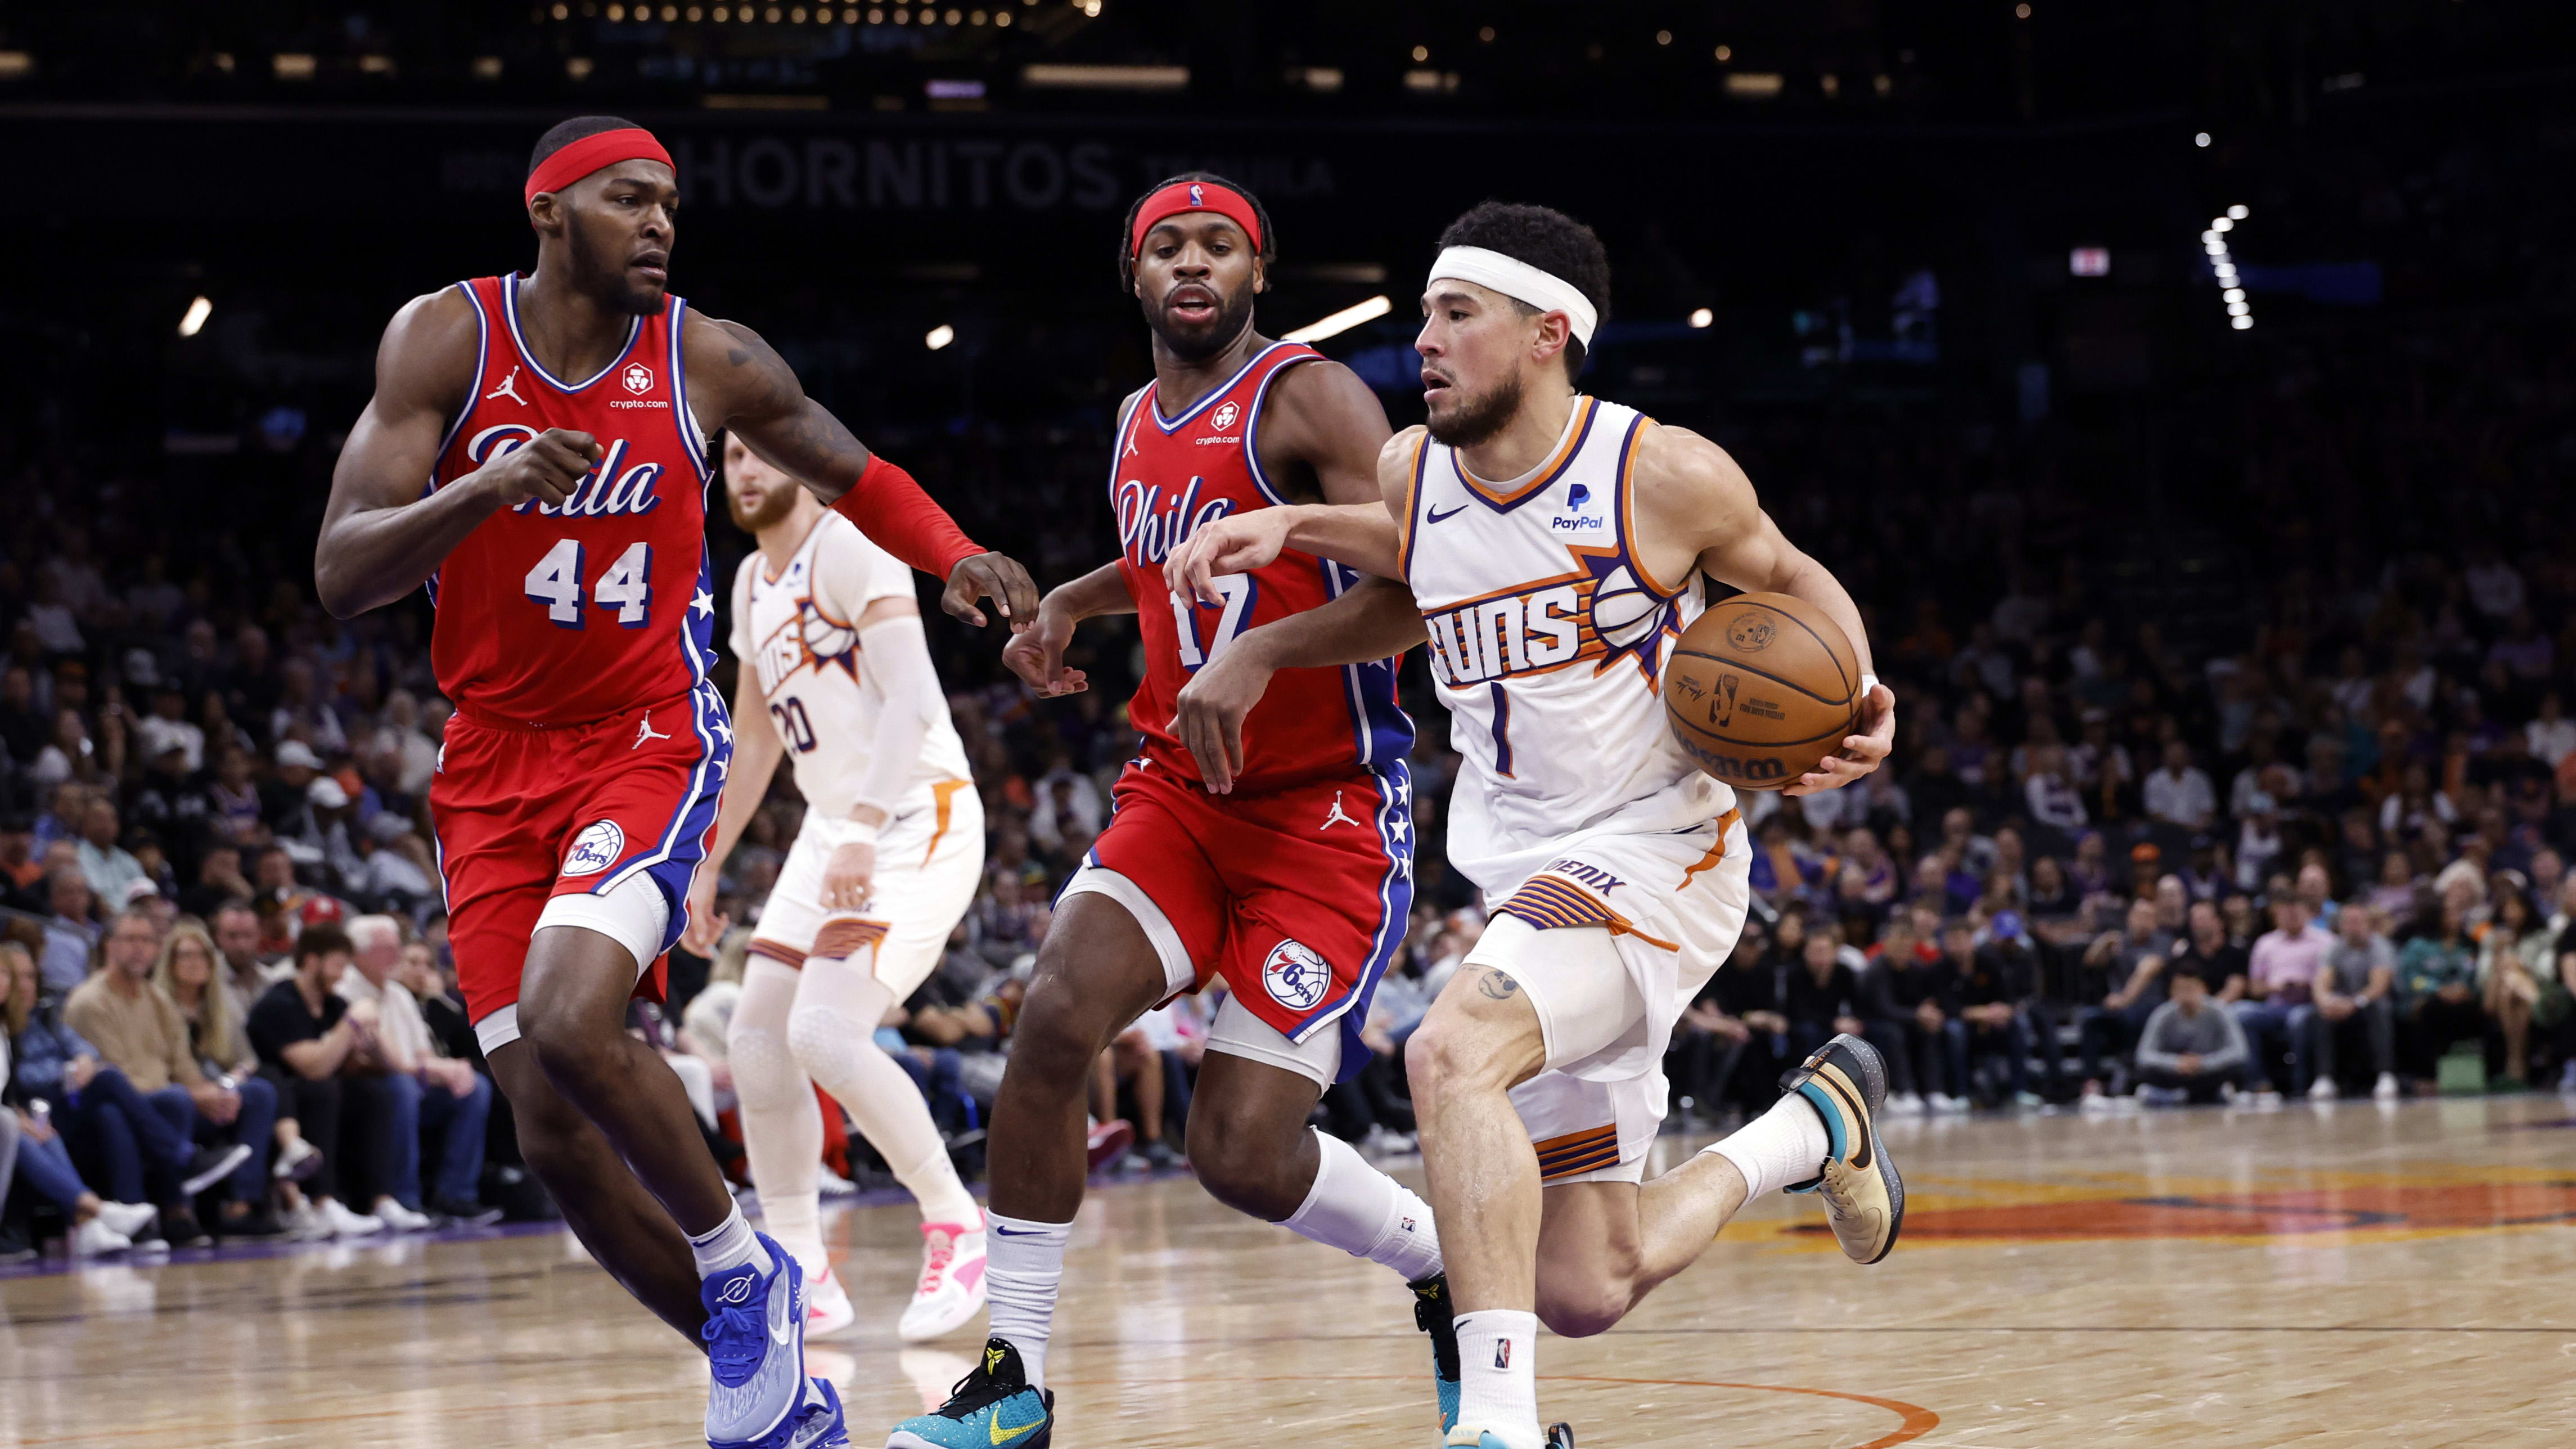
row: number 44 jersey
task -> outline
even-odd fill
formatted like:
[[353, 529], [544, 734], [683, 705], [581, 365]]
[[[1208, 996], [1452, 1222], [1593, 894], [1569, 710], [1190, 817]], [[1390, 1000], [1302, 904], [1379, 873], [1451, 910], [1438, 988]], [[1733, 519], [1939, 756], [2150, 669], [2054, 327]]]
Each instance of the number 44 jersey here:
[[686, 694], [704, 680], [712, 658], [713, 601], [705, 540], [708, 445], [688, 407], [680, 346], [686, 304], [671, 296], [658, 314], [633, 318], [625, 348], [586, 380], [562, 380], [537, 362], [521, 333], [516, 277], [489, 277], [458, 284], [476, 310], [482, 342], [469, 399], [439, 450], [430, 489], [446, 487], [557, 427], [591, 434], [604, 455], [561, 504], [522, 503], [486, 518], [454, 548], [427, 584], [437, 612], [431, 653], [439, 686], [458, 705], [513, 724], [551, 728], [593, 721]]
[[[1201, 779], [1195, 759], [1170, 731], [1178, 695], [1198, 669], [1251, 628], [1327, 603], [1358, 583], [1357, 571], [1292, 549], [1261, 570], [1215, 579], [1222, 604], [1197, 604], [1168, 590], [1162, 570], [1170, 552], [1200, 527], [1224, 516], [1285, 502], [1260, 464], [1256, 438], [1269, 385], [1286, 369], [1321, 356], [1302, 343], [1273, 343], [1176, 418], [1164, 417], [1151, 383], [1126, 400], [1109, 489], [1122, 547], [1121, 572], [1138, 610], [1144, 671], [1130, 708], [1130, 725], [1144, 737], [1144, 760], [1189, 781]], [[1390, 768], [1410, 754], [1413, 727], [1396, 703], [1395, 660], [1382, 660], [1334, 668], [1282, 670], [1244, 722], [1245, 765], [1237, 789], [1255, 793], [1355, 771]]]
[[881, 598], [915, 598], [911, 571], [837, 513], [825, 511], [782, 571], [772, 574], [762, 550], [744, 558], [733, 584], [731, 645], [741, 668], [756, 670], [762, 698], [814, 818], [847, 819], [871, 764], [868, 752], [885, 709], [918, 709], [928, 725], [910, 789], [970, 778], [969, 764], [943, 698], [889, 699], [867, 668], [856, 627], [867, 607]]

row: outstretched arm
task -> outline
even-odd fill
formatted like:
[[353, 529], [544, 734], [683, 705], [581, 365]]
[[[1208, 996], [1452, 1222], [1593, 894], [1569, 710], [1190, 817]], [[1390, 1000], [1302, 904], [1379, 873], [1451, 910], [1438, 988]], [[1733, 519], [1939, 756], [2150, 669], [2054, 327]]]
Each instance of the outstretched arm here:
[[786, 472], [906, 564], [947, 581], [941, 604], [950, 614], [981, 626], [986, 621], [975, 600], [988, 597], [1014, 628], [1026, 628], [1039, 603], [1035, 585], [1020, 563], [974, 544], [905, 471], [871, 454], [837, 418], [805, 394], [792, 369], [755, 332], [741, 324], [693, 314], [683, 344], [697, 400], [715, 426], [735, 432], [757, 456]]
[[1137, 605], [1127, 589], [1119, 562], [1113, 561], [1050, 591], [1036, 610], [1034, 623], [1005, 644], [1003, 661], [1043, 698], [1086, 691], [1088, 677], [1082, 669], [1065, 669], [1062, 656], [1077, 623], [1088, 618], [1135, 612]]
[[[1712, 442], [1685, 429], [1657, 425], [1642, 438], [1634, 488], [1641, 535], [1650, 553], [1649, 568], [1660, 578], [1684, 577], [1687, 563], [1740, 591], [1786, 593], [1818, 607], [1844, 631], [1865, 679], [1874, 680], [1868, 633], [1856, 604], [1832, 573], [1789, 541], [1760, 504], [1751, 483], [1731, 457]], [[1842, 749], [1783, 791], [1792, 796], [1836, 788], [1868, 775], [1890, 753], [1894, 732], [1894, 695], [1874, 682], [1862, 702], [1858, 732], [1845, 738]]]
[[347, 618], [393, 601], [422, 584], [473, 528], [495, 512], [525, 501], [561, 503], [597, 459], [600, 447], [589, 434], [553, 428], [424, 497], [448, 423], [467, 399], [480, 335], [470, 303], [452, 288], [415, 299], [396, 314], [379, 342], [375, 390], [337, 460], [314, 559], [319, 602], [337, 618]]
[[1398, 533], [1382, 503], [1381, 467], [1391, 432], [1376, 396], [1347, 366], [1315, 361], [1289, 369], [1275, 382], [1258, 437], [1263, 465], [1275, 476], [1311, 471], [1321, 502], [1251, 510], [1203, 525], [1166, 559], [1166, 583], [1174, 594], [1214, 606], [1224, 602], [1212, 583], [1213, 576], [1253, 571], [1275, 560], [1284, 548], [1296, 548], [1385, 579], [1398, 575]]

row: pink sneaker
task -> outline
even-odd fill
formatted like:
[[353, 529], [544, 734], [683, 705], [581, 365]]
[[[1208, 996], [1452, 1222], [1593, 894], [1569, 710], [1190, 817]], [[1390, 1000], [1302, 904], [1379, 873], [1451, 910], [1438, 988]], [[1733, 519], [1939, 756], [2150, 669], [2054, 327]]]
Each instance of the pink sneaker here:
[[925, 1266], [914, 1295], [899, 1321], [898, 1336], [905, 1343], [925, 1342], [951, 1334], [971, 1322], [986, 1305], [987, 1236], [983, 1214], [978, 1212], [972, 1224], [936, 1223], [924, 1224]]
[[807, 1338], [811, 1339], [835, 1335], [851, 1327], [855, 1321], [855, 1310], [844, 1288], [827, 1264], [806, 1279], [805, 1288], [808, 1305]]

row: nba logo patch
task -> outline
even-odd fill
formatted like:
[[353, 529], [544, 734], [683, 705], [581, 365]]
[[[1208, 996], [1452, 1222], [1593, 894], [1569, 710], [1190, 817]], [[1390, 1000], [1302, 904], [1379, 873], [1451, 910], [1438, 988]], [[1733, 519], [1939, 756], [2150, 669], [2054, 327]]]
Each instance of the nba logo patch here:
[[566, 857], [561, 873], [568, 877], [586, 876], [608, 870], [622, 856], [624, 844], [622, 829], [613, 820], [600, 820], [584, 828], [576, 838]]
[[1275, 1001], [1292, 1010], [1301, 1011], [1311, 1010], [1322, 1002], [1331, 981], [1330, 967], [1317, 952], [1293, 940], [1284, 940], [1271, 950], [1264, 962], [1262, 973], [1264, 986]]
[[1508, 1338], [1497, 1342], [1493, 1363], [1495, 1370], [1508, 1370], [1512, 1342]]
[[642, 395], [651, 391], [655, 382], [649, 368], [639, 363], [628, 366], [622, 376], [623, 384], [631, 394]]
[[1204, 191], [1202, 185], [1193, 182], [1189, 189], [1189, 196], [1192, 206], [1200, 206], [1204, 204]]
[[1240, 415], [1238, 405], [1232, 401], [1227, 401], [1219, 406], [1211, 416], [1211, 423], [1215, 430], [1221, 433], [1230, 429]]

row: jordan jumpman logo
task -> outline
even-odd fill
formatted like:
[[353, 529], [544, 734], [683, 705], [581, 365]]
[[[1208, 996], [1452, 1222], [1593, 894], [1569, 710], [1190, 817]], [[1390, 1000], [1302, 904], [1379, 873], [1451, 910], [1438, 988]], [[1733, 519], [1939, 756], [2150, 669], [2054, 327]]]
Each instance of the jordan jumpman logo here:
[[1318, 831], [1328, 829], [1335, 823], [1347, 824], [1357, 828], [1363, 828], [1360, 822], [1346, 813], [1343, 807], [1342, 791], [1338, 790], [1327, 818]]
[[652, 730], [649, 712], [639, 722], [639, 737], [629, 749], [639, 748], [647, 741], [660, 739], [670, 739], [670, 735]]
[[528, 406], [528, 401], [516, 391], [515, 381], [519, 370], [515, 365], [510, 374], [491, 392], [484, 395], [485, 401], [505, 396], [523, 406]]

